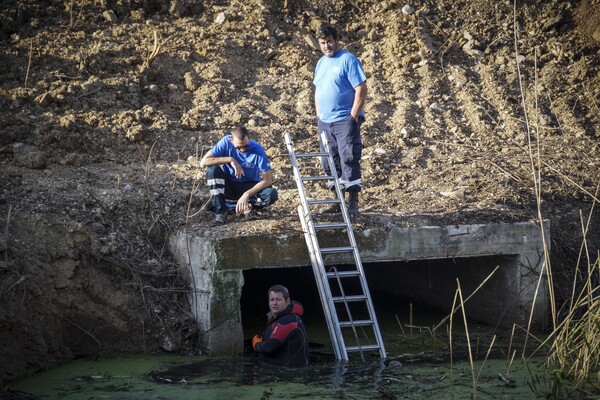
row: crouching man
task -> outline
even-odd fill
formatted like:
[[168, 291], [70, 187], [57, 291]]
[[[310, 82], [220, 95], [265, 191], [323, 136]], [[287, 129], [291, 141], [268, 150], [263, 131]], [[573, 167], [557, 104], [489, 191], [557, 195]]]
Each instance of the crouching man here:
[[231, 134], [224, 137], [209, 151], [202, 158], [200, 165], [207, 168], [206, 176], [212, 199], [215, 215], [211, 225], [215, 226], [225, 224], [227, 210], [226, 199], [237, 201], [235, 210], [238, 215], [244, 215], [247, 220], [256, 218], [253, 212], [253, 208], [261, 208], [274, 203], [278, 197], [277, 190], [272, 187], [272, 176], [270, 162], [263, 147], [255, 141], [250, 139], [248, 131], [245, 127], [237, 127], [232, 130]]

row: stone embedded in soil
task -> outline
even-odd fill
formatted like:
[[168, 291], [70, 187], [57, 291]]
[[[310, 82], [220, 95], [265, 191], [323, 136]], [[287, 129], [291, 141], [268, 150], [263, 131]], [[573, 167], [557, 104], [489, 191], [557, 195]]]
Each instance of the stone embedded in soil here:
[[116, 23], [118, 21], [117, 17], [113, 11], [112, 10], [108, 10], [104, 12], [102, 14], [105, 20], [112, 23]]

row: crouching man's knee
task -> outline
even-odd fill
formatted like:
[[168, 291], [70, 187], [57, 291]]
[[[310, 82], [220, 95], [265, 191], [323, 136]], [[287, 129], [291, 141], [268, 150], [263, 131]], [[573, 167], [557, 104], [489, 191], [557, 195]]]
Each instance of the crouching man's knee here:
[[267, 188], [262, 191], [260, 197], [264, 206], [267, 206], [272, 204], [276, 202], [278, 198], [278, 194], [277, 190], [271, 187]]

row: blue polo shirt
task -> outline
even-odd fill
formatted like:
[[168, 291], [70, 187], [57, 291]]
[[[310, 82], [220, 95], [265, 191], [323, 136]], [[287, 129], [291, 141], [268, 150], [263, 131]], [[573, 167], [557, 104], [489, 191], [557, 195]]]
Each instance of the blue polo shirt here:
[[236, 178], [234, 168], [229, 164], [222, 165], [223, 170], [230, 175], [231, 180], [239, 182], [257, 182], [261, 181], [260, 174], [272, 169], [264, 148], [260, 144], [253, 140], [249, 140], [249, 146], [245, 153], [239, 152], [230, 141], [232, 135], [227, 135], [220, 140], [210, 151], [216, 157], [233, 157], [243, 167], [245, 174], [240, 179]]
[[[345, 50], [341, 49], [332, 57], [325, 56], [321, 57], [316, 66], [315, 71], [315, 76], [313, 82], [316, 88], [317, 94], [317, 104], [320, 113], [319, 118], [322, 122], [330, 123], [339, 121], [345, 118], [350, 114], [354, 100], [355, 92], [354, 88], [367, 80], [361, 64], [357, 57]], [[364, 115], [362, 109], [360, 115]]]

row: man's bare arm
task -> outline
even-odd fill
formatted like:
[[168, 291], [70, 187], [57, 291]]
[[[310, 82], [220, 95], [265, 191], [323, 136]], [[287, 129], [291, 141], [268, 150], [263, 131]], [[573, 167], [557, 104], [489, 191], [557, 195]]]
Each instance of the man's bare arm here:
[[211, 151], [207, 151], [201, 160], [200, 165], [201, 167], [205, 167], [218, 165], [222, 165], [231, 163], [231, 162], [235, 160], [231, 157], [215, 157]]
[[200, 167], [205, 167], [214, 166], [218, 165], [231, 164], [234, 169], [236, 178], [239, 178], [244, 175], [244, 171], [240, 164], [232, 157], [215, 157], [211, 151], [208, 151], [203, 157], [200, 163]]
[[367, 87], [366, 82], [362, 82], [362, 83], [355, 87], [355, 95], [353, 104], [351, 112], [352, 117], [357, 121], [361, 111], [364, 106], [366, 100], [367, 92]]

